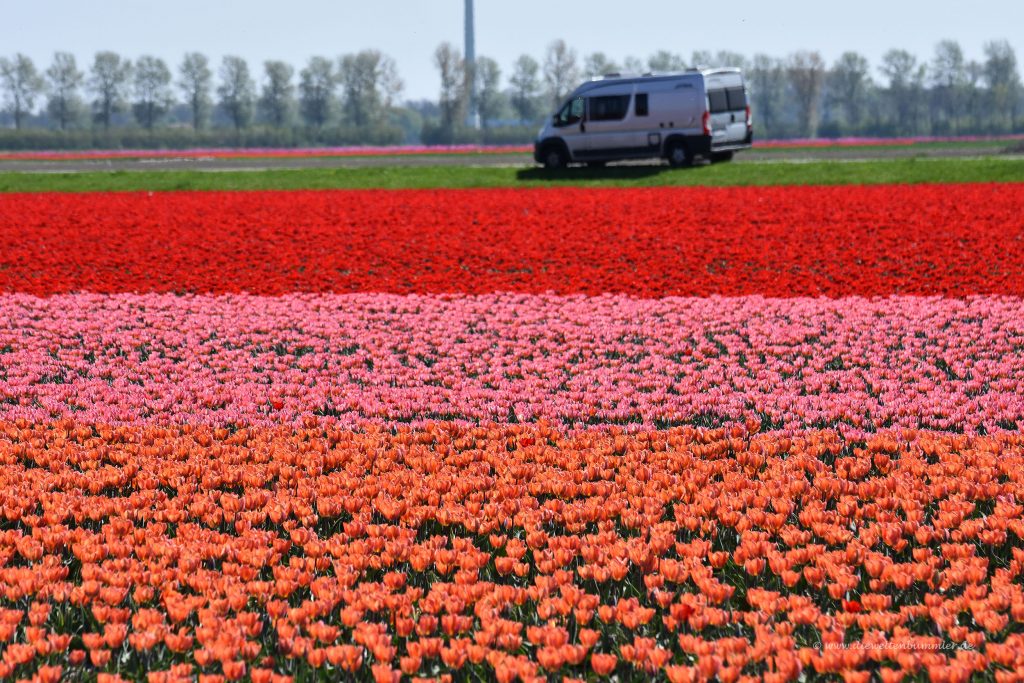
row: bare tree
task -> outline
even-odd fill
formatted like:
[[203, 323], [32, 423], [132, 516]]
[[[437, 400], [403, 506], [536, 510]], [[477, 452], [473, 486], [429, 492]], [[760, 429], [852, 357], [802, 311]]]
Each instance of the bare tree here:
[[330, 118], [335, 90], [337, 81], [332, 61], [324, 57], [316, 56], [310, 59], [306, 67], [301, 71], [299, 87], [300, 97], [300, 108], [302, 116], [308, 125], [318, 129], [324, 126]]
[[895, 49], [887, 51], [883, 58], [879, 70], [889, 83], [884, 95], [890, 102], [895, 115], [896, 128], [916, 134], [920, 132], [920, 105], [924, 88], [925, 67], [919, 64], [916, 57], [906, 50]]
[[378, 85], [380, 90], [382, 102], [385, 109], [389, 110], [394, 106], [404, 89], [404, 83], [398, 72], [396, 61], [390, 57], [384, 54], [378, 66]]
[[623, 63], [623, 70], [627, 73], [643, 73], [647, 67], [646, 67], [644, 61], [635, 56], [629, 55], [624, 58]]
[[798, 108], [798, 114], [800, 133], [808, 137], [815, 137], [817, 133], [818, 117], [818, 107], [824, 79], [825, 69], [825, 64], [820, 54], [816, 51], [800, 51], [791, 55], [787, 61], [786, 71], [795, 96], [795, 100]]
[[595, 52], [585, 57], [583, 70], [585, 78], [593, 78], [620, 71], [620, 67], [602, 52]]
[[976, 60], [971, 60], [965, 64], [965, 81], [963, 87], [963, 105], [964, 111], [974, 130], [979, 130], [985, 125], [983, 105], [986, 93], [982, 93], [982, 84], [984, 80], [984, 66]]
[[1004, 131], [1012, 129], [1016, 116], [1016, 109], [1021, 89], [1021, 82], [1015, 52], [1007, 40], [988, 42], [984, 47], [985, 61], [983, 67], [985, 80], [989, 90], [992, 108], [991, 115], [997, 128]]
[[770, 136], [779, 134], [782, 119], [786, 86], [786, 71], [782, 60], [765, 54], [758, 54], [753, 57], [752, 66], [748, 74], [748, 83], [750, 87], [752, 108], [757, 119], [761, 121], [766, 133]]
[[684, 60], [680, 55], [664, 50], [659, 50], [648, 58], [647, 63], [648, 68], [653, 72], [668, 72], [681, 71], [687, 68]]
[[84, 79], [84, 73], [78, 70], [74, 55], [66, 52], [56, 52], [52, 63], [46, 72], [47, 85], [49, 94], [47, 109], [52, 120], [56, 121], [60, 130], [65, 130], [77, 119], [81, 109], [81, 100], [78, 93]]
[[394, 61], [389, 57], [376, 50], [364, 50], [358, 53], [347, 55], [340, 59], [338, 77], [343, 93], [343, 111], [346, 119], [353, 125], [361, 127], [370, 125], [381, 120], [385, 109], [389, 108], [402, 87]]
[[200, 130], [208, 117], [211, 106], [212, 75], [207, 56], [197, 52], [192, 52], [185, 55], [184, 59], [179, 68], [179, 77], [178, 86], [183, 93], [192, 113], [192, 121], [194, 130]]
[[742, 54], [726, 50], [719, 50], [713, 59], [713, 65], [717, 67], [730, 67], [739, 68], [745, 70], [748, 68], [748, 63], [746, 58]]
[[464, 63], [461, 53], [449, 43], [444, 42], [435, 50], [434, 61], [440, 73], [441, 86], [439, 102], [441, 113], [441, 127], [449, 136], [457, 124], [464, 119], [467, 105], [467, 98]]
[[509, 81], [512, 92], [512, 106], [521, 123], [533, 120], [537, 114], [537, 103], [540, 91], [539, 70], [539, 65], [530, 55], [521, 55], [516, 61]]
[[933, 106], [931, 110], [934, 129], [935, 123], [943, 119], [953, 133], [958, 133], [965, 99], [965, 88], [967, 80], [966, 66], [962, 48], [955, 40], [942, 40], [936, 45], [934, 57], [929, 69], [932, 85]]
[[497, 117], [502, 108], [502, 94], [500, 90], [500, 83], [501, 73], [499, 65], [494, 59], [485, 56], [481, 56], [476, 59], [477, 96], [478, 110], [483, 128], [487, 128], [489, 123]]
[[704, 68], [716, 66], [714, 57], [710, 51], [706, 50], [695, 50], [692, 54], [690, 64], [696, 68]]
[[294, 106], [295, 87], [292, 81], [294, 74], [294, 68], [282, 61], [271, 60], [264, 63], [265, 78], [259, 102], [259, 107], [266, 120], [275, 128], [282, 128], [289, 122]]
[[243, 58], [235, 56], [224, 56], [220, 71], [220, 77], [221, 83], [217, 90], [221, 105], [231, 120], [237, 132], [248, 125], [252, 117], [255, 94], [255, 85], [251, 77], [247, 63]]
[[559, 39], [553, 42], [548, 46], [543, 67], [543, 76], [547, 91], [548, 100], [553, 106], [557, 106], [580, 80], [576, 52], [567, 46], [564, 40]]
[[126, 91], [131, 73], [131, 64], [129, 60], [121, 58], [118, 54], [108, 51], [103, 51], [96, 54], [91, 70], [91, 74], [88, 85], [96, 96], [93, 104], [97, 122], [101, 123], [105, 130], [109, 130], [113, 114], [122, 110], [126, 97]]
[[13, 115], [16, 129], [21, 129], [26, 115], [31, 113], [36, 98], [40, 93], [44, 86], [43, 80], [38, 74], [32, 60], [24, 54], [18, 53], [12, 59], [0, 58], [0, 76], [6, 96], [7, 106]]
[[871, 81], [869, 74], [869, 65], [867, 59], [856, 52], [849, 51], [842, 54], [834, 64], [827, 77], [829, 98], [842, 111], [846, 123], [855, 129], [861, 125]]
[[142, 126], [148, 130], [152, 130], [158, 120], [168, 109], [173, 101], [171, 90], [172, 75], [165, 62], [161, 59], [150, 56], [143, 56], [136, 61], [134, 72], [134, 90], [135, 94], [134, 111], [135, 117]]

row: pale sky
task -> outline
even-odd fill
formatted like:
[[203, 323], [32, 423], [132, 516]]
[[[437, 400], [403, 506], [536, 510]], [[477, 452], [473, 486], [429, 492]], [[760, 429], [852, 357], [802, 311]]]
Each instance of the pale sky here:
[[[985, 41], [1008, 38], [1024, 63], [1024, 0], [982, 0], [969, 4], [950, 0], [861, 0], [845, 3], [799, 0], [742, 0], [693, 2], [685, 0], [564, 0], [476, 0], [476, 54], [496, 58], [506, 78], [519, 54], [526, 53], [541, 61], [547, 44], [561, 37], [582, 56], [598, 50], [619, 61], [629, 54], [644, 58], [663, 48], [688, 58], [695, 49], [739, 51], [749, 57], [758, 51], [780, 57], [799, 49], [818, 49], [829, 63], [845, 50], [858, 50], [876, 67], [886, 50], [899, 46], [928, 61], [939, 39], [958, 39], [968, 59], [982, 60]], [[189, 0], [0, 0], [0, 55], [28, 54], [43, 71], [57, 49], [74, 53], [84, 71], [97, 50], [111, 49], [133, 59], [146, 53], [164, 58], [175, 71], [185, 51], [204, 51], [216, 66], [224, 54], [237, 54], [247, 59], [255, 76], [261, 76], [264, 59], [283, 59], [300, 69], [311, 55], [336, 56], [366, 48], [376, 48], [394, 57], [406, 86], [404, 98], [435, 98], [440, 83], [431, 56], [439, 42], [449, 41], [463, 48], [463, 0]]]

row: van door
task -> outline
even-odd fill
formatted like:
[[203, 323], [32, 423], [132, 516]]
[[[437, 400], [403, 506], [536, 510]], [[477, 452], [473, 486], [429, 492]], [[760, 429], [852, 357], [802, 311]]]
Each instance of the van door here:
[[587, 97], [587, 108], [585, 140], [588, 157], [599, 158], [629, 156], [636, 153], [636, 132], [633, 128], [630, 110], [632, 96], [628, 91], [609, 94], [604, 93]]
[[664, 93], [653, 93], [651, 88], [645, 88], [635, 91], [631, 110], [633, 135], [631, 144], [637, 148], [637, 157], [660, 155], [663, 132], [656, 124], [656, 116], [659, 106], [666, 109]]
[[573, 161], [586, 157], [587, 148], [585, 131], [586, 127], [585, 121], [586, 101], [584, 97], [578, 96], [567, 101], [553, 117], [553, 127], [558, 136], [566, 143]]

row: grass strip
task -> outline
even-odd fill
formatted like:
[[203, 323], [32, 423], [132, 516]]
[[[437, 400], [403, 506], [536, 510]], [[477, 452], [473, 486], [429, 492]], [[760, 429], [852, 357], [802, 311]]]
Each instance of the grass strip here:
[[87, 172], [0, 172], [0, 192], [179, 191], [329, 189], [383, 189], [578, 186], [739, 186], [954, 183], [985, 182], [1024, 182], [1024, 159], [1017, 157], [984, 157], [976, 158], [924, 158], [845, 161], [753, 161], [674, 169], [664, 166], [613, 166], [602, 168], [572, 168], [553, 173], [537, 167], [497, 167], [461, 165], [427, 166], [391, 166], [211, 171], [192, 170]]

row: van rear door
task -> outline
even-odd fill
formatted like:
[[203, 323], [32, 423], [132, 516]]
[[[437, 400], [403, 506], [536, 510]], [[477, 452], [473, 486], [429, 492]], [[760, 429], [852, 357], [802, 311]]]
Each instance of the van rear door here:
[[742, 82], [738, 85], [726, 87], [727, 102], [730, 116], [726, 128], [726, 140], [730, 143], [740, 143], [745, 141], [747, 134], [746, 118], [748, 102], [745, 88]]
[[747, 101], [745, 88], [740, 74], [728, 74], [726, 75], [709, 77], [706, 83], [712, 133], [712, 147], [718, 147], [744, 143], [747, 134], [746, 121], [746, 113]]

